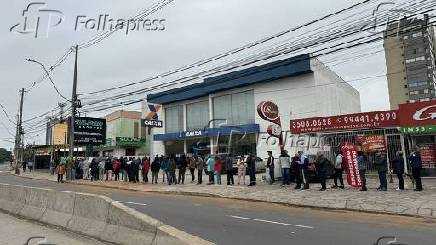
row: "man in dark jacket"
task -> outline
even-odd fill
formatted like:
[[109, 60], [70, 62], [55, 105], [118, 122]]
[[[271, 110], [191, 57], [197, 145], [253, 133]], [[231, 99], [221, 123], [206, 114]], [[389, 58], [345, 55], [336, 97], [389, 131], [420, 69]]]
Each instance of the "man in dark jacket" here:
[[409, 158], [410, 165], [412, 169], [412, 175], [415, 181], [415, 187], [414, 191], [423, 191], [421, 177], [422, 161], [419, 149], [417, 149], [417, 150], [413, 152]]
[[255, 186], [256, 184], [256, 176], [255, 161], [255, 157], [250, 154], [249, 153], [247, 160], [247, 166], [249, 171], [250, 183], [248, 186]]
[[272, 151], [268, 151], [267, 167], [269, 171], [270, 179], [271, 179], [270, 184], [272, 184], [275, 182], [274, 169], [275, 171], [274, 158], [272, 155]]
[[318, 152], [317, 157], [316, 163], [316, 167], [319, 179], [320, 179], [321, 188], [320, 191], [325, 191], [326, 189], [326, 181], [327, 169], [329, 162], [322, 152]]
[[387, 191], [387, 170], [388, 172], [387, 164], [387, 160], [386, 156], [383, 152], [379, 152], [376, 154], [375, 161], [375, 166], [378, 172], [379, 179], [380, 181], [380, 186], [376, 189], [379, 191]]
[[397, 151], [396, 157], [393, 159], [392, 164], [393, 173], [396, 174], [399, 182], [399, 186], [397, 190], [404, 190], [404, 178], [403, 176], [405, 168], [403, 156], [403, 154], [400, 150], [398, 153]]
[[178, 164], [179, 173], [178, 180], [178, 184], [184, 184], [186, 170], [188, 165], [187, 160], [185, 155], [181, 155], [178, 159]]
[[112, 160], [108, 157], [105, 161], [104, 169], [104, 173], [106, 177], [106, 181], [110, 180], [109, 179], [109, 175], [111, 175], [111, 171], [113, 171], [112, 162]]
[[224, 165], [227, 175], [227, 185], [234, 185], [234, 181], [233, 164], [233, 160], [231, 156], [232, 155], [230, 155], [226, 157], [224, 161]]

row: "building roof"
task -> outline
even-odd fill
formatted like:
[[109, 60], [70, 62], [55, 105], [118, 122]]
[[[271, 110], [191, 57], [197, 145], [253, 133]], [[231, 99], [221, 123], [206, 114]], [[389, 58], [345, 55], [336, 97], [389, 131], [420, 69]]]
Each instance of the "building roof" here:
[[109, 122], [113, 120], [121, 118], [134, 119], [140, 120], [143, 113], [135, 111], [129, 111], [119, 110], [114, 112], [113, 112], [105, 116], [104, 118]]
[[209, 94], [231, 89], [243, 87], [263, 82], [263, 83], [285, 78], [313, 72], [310, 65], [310, 54], [305, 54], [283, 60], [275, 61], [270, 63], [241, 70], [218, 76], [205, 79], [203, 83], [198, 83], [179, 88], [174, 89], [154, 94], [147, 95], [147, 101], [151, 103], [162, 104], [168, 104], [180, 101], [197, 98], [209, 95]]

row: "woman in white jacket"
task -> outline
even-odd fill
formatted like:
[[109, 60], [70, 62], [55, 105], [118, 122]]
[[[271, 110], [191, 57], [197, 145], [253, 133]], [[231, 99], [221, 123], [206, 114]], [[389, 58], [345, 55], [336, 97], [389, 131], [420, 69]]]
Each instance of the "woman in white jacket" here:
[[286, 150], [284, 151], [283, 151], [278, 160], [279, 167], [280, 165], [282, 169], [282, 172], [283, 186], [288, 185], [290, 185], [290, 173], [291, 161], [289, 156]]
[[242, 157], [237, 160], [238, 175], [238, 185], [240, 185], [240, 180], [242, 176], [244, 186], [245, 184], [246, 166], [246, 161], [247, 157]]

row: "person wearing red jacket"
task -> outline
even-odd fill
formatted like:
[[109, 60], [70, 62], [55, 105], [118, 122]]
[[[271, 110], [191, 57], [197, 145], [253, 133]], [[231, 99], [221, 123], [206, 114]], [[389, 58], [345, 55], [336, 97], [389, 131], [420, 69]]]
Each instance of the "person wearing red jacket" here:
[[143, 179], [144, 183], [148, 183], [148, 175], [150, 168], [150, 161], [146, 156], [143, 160], [143, 167], [142, 171]]
[[118, 181], [119, 180], [119, 176], [121, 168], [121, 163], [116, 157], [112, 162], [112, 166], [114, 173], [115, 177], [115, 181]]
[[221, 185], [221, 176], [222, 166], [222, 162], [220, 158], [216, 156], [215, 167], [216, 183], [219, 185]]

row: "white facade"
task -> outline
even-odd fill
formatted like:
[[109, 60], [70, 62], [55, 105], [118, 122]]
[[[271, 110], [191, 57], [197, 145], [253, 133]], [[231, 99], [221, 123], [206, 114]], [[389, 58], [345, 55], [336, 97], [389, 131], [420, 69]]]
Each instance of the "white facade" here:
[[[186, 105], [192, 103], [209, 100], [209, 119], [213, 121], [213, 98], [225, 95], [238, 93], [251, 90], [254, 95], [253, 105], [254, 109], [254, 124], [259, 124], [259, 132], [255, 134], [257, 139], [256, 150], [256, 154], [262, 158], [266, 157], [268, 151], [272, 151], [275, 156], [279, 155], [280, 150], [279, 145], [267, 140], [268, 136], [266, 132], [268, 127], [271, 123], [266, 121], [259, 117], [256, 110], [258, 104], [263, 101], [272, 101], [278, 105], [284, 137], [286, 138], [290, 127], [290, 122], [291, 118], [295, 119], [319, 116], [327, 116], [360, 112], [360, 97], [358, 91], [342, 80], [342, 79], [316, 59], [311, 59], [311, 69], [313, 73], [304, 74], [268, 82], [262, 83], [262, 82], [249, 86], [233, 89], [211, 94], [205, 97], [163, 105], [163, 109], [159, 115], [160, 120], [165, 121], [165, 108], [181, 105], [183, 106], [183, 131], [186, 131]], [[151, 149], [152, 155], [165, 155], [165, 146], [163, 141], [153, 141]], [[166, 134], [165, 123], [163, 128], [154, 128], [151, 134]], [[297, 150], [288, 145], [284, 148], [289, 151], [291, 154]], [[213, 139], [211, 139], [211, 148], [210, 153], [213, 154], [216, 150], [213, 146]], [[184, 144], [184, 151], [187, 153], [188, 148], [185, 139]]]

